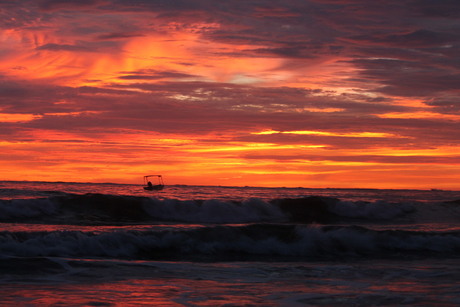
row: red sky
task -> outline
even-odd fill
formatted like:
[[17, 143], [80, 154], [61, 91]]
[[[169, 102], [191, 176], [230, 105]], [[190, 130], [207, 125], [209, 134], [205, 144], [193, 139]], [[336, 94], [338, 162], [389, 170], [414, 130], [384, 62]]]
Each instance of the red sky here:
[[177, 184], [375, 188], [460, 189], [460, 3], [456, 0], [399, 0], [395, 1], [339, 0], [248, 1], [182, 0], [87, 0], [83, 1], [41, 0], [37, 1], [0, 1], [0, 180], [25, 180], [142, 183], [142, 176], [152, 173], [163, 174], [167, 184]]

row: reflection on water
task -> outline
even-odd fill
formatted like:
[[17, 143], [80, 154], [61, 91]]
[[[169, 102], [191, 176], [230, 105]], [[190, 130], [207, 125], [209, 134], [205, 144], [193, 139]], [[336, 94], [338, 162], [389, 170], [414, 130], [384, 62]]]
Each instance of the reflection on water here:
[[[367, 306], [394, 305], [454, 306], [459, 299], [457, 283], [460, 277], [460, 266], [457, 260], [445, 260], [427, 263], [420, 261], [386, 261], [382, 263], [375, 263], [363, 261], [345, 264], [323, 263], [297, 263], [293, 264], [273, 263], [224, 263], [220, 264], [141, 262], [86, 262], [69, 260], [67, 266], [69, 271], [65, 274], [49, 276], [43, 275], [10, 281], [4, 275], [0, 287], [0, 296], [3, 304], [19, 306], [52, 306], [61, 305], [84, 306], [138, 306], [146, 305], [169, 306], [299, 306], [303, 305], [326, 306]], [[53, 280], [61, 277], [61, 281]]]
[[[189, 230], [206, 227], [205, 225], [195, 224], [158, 224], [154, 225], [150, 224], [146, 225], [132, 225], [110, 226], [99, 226], [77, 225], [58, 224], [60, 225], [47, 224], [5, 223], [0, 223], [0, 231], [17, 232], [31, 232], [29, 233], [38, 232], [75, 231], [96, 233], [107, 233], [115, 231], [142, 231], [153, 230], [157, 231], [166, 230]], [[228, 225], [232, 227], [232, 224]]]

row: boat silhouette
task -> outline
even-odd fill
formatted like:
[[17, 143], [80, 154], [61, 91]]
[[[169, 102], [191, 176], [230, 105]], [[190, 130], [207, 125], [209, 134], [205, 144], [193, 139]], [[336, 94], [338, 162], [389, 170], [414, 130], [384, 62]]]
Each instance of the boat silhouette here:
[[[162, 175], [146, 175], [148, 176], [144, 176], [144, 190], [161, 190], [164, 188], [164, 184], [163, 180]], [[149, 178], [151, 177], [157, 177], [158, 179], [158, 183], [153, 185]]]

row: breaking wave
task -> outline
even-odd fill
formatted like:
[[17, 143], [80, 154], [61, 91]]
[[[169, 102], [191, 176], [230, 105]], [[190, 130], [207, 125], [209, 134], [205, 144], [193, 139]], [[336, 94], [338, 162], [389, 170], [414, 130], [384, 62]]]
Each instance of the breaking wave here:
[[347, 219], [378, 220], [387, 220], [410, 215], [416, 211], [416, 205], [407, 203], [365, 202], [349, 202], [341, 201], [335, 198], [312, 196], [301, 198], [281, 198], [268, 201], [256, 198], [252, 198], [241, 201], [228, 201], [214, 199], [206, 200], [190, 200], [160, 199], [145, 197], [96, 194], [65, 194], [46, 198], [24, 199], [0, 200], [0, 222], [54, 223], [81, 224], [140, 223], [162, 222], [167, 221], [189, 223], [247, 223], [270, 222], [317, 223], [329, 223], [342, 222]]
[[201, 228], [157, 230], [101, 232], [63, 231], [41, 232], [0, 232], [0, 248], [2, 257], [103, 257], [137, 259], [153, 259], [182, 260], [186, 259], [201, 260], [255, 259], [259, 260], [284, 259], [338, 259], [344, 257], [377, 257], [413, 255], [436, 256], [456, 255], [460, 250], [460, 231], [442, 232], [427, 232], [376, 230], [355, 226], [316, 226], [277, 224], [254, 224], [242, 226], [228, 225], [210, 226]]

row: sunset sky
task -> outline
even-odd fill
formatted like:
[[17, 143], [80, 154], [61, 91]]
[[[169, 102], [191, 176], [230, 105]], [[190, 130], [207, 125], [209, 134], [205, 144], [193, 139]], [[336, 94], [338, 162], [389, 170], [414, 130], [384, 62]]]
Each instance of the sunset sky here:
[[162, 173], [167, 184], [194, 184], [201, 185], [372, 188], [460, 189], [460, 0], [288, 0], [284, 1], [148, 0], [41, 0], [0, 2], [0, 180], [18, 180], [141, 183], [144, 175]]

